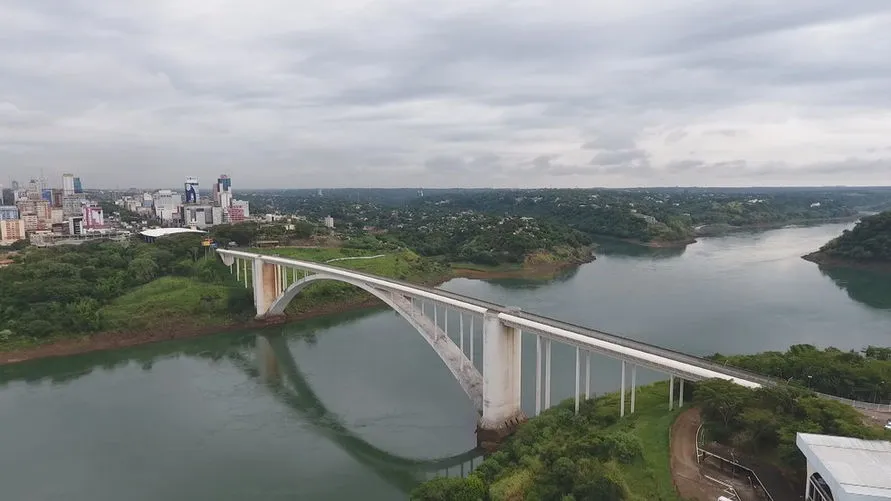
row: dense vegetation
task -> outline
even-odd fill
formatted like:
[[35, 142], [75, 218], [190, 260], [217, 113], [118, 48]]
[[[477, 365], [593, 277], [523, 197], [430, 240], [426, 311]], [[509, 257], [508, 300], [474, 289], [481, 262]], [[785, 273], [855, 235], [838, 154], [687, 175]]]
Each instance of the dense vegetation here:
[[891, 211], [887, 211], [872, 216], [864, 217], [853, 229], [844, 231], [842, 235], [827, 243], [814, 255], [809, 255], [811, 259], [818, 261], [822, 258], [838, 259], [865, 262], [874, 262], [891, 263]]
[[[164, 276], [184, 278], [197, 285], [191, 289], [193, 300], [182, 303], [189, 313], [230, 312], [237, 314], [249, 309], [251, 302], [249, 293], [235, 283], [225, 266], [214, 259], [205, 259], [199, 236], [181, 235], [159, 240], [156, 244], [104, 242], [86, 243], [82, 245], [46, 248], [30, 248], [15, 257], [15, 263], [0, 270], [0, 342], [40, 340], [59, 335], [70, 335], [131, 327], [128, 315], [106, 315], [112, 303], [129, 293]], [[163, 318], [163, 311], [154, 311], [155, 315]]]
[[705, 428], [708, 438], [768, 460], [799, 478], [804, 478], [805, 460], [795, 444], [797, 432], [824, 434], [870, 439], [889, 438], [889, 434], [877, 427], [864, 424], [864, 417], [851, 406], [831, 400], [820, 398], [804, 389], [788, 386], [763, 388], [752, 390], [725, 380], [709, 380], [695, 384], [694, 403], [701, 408]]
[[[448, 242], [458, 236], [455, 219], [468, 221], [478, 217], [534, 218], [540, 225], [553, 224], [560, 235], [576, 229], [588, 236], [602, 235], [655, 244], [690, 242], [695, 235], [714, 233], [740, 227], [776, 225], [852, 217], [860, 210], [891, 205], [891, 191], [884, 189], [735, 189], [656, 188], [615, 190], [604, 189], [460, 190], [427, 190], [424, 197], [413, 190], [326, 190], [324, 196], [305, 190], [291, 190], [256, 192], [246, 196], [259, 211], [298, 214], [314, 222], [330, 214], [336, 220], [339, 231], [352, 236], [366, 231], [398, 233], [411, 248], [422, 254], [429, 252], [416, 245], [413, 236], [444, 232], [441, 240]], [[475, 234], [466, 234], [461, 242], [469, 241]], [[470, 249], [481, 248], [471, 243]]]
[[821, 350], [812, 345], [792, 345], [786, 352], [770, 351], [752, 355], [725, 356], [718, 354], [710, 357], [721, 363], [786, 380], [791, 383], [816, 391], [841, 397], [872, 402], [877, 401], [886, 403], [891, 401], [891, 349], [871, 346], [861, 352], [851, 351], [843, 351], [832, 347]]
[[669, 429], [677, 412], [667, 412], [665, 398], [668, 391], [666, 382], [639, 389], [636, 414], [618, 420], [619, 394], [613, 394], [583, 402], [577, 416], [574, 412], [574, 401], [569, 399], [522, 425], [500, 450], [490, 456], [466, 479], [437, 479], [424, 484], [413, 492], [412, 499], [425, 501], [502, 500], [612, 500], [677, 499], [669, 469]]
[[[0, 270], [0, 346], [9, 349], [62, 336], [72, 336], [103, 331], [158, 329], [188, 325], [206, 327], [250, 318], [253, 308], [251, 292], [217, 259], [201, 245], [201, 236], [187, 234], [161, 238], [151, 245], [135, 241], [124, 244], [113, 242], [96, 242], [75, 246], [32, 248], [15, 256], [16, 263]], [[374, 259], [348, 260], [338, 261], [338, 265], [383, 276], [423, 283], [433, 283], [450, 273], [446, 267], [405, 250], [389, 252]], [[336, 282], [320, 282], [312, 285], [287, 307], [290, 314], [302, 313], [322, 306], [334, 307], [371, 298], [352, 285]], [[348, 248], [318, 249], [284, 248], [258, 251], [313, 261], [325, 261], [347, 257], [379, 255], [372, 251]]]
[[584, 261], [590, 254], [591, 239], [585, 234], [567, 227], [528, 218], [487, 216], [476, 214], [460, 214], [448, 219], [398, 231], [393, 235], [399, 242], [425, 256], [441, 256], [452, 262], [467, 262], [485, 265], [498, 265], [504, 263], [522, 263], [538, 252], [558, 254], [570, 261], [572, 257]]

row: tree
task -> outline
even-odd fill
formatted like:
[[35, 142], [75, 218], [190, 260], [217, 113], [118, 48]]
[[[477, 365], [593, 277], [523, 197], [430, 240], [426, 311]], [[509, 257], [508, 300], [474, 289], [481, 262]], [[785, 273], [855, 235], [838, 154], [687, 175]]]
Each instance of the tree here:
[[722, 428], [719, 433], [723, 435], [731, 432], [740, 413], [751, 397], [751, 391], [744, 387], [723, 379], [712, 379], [697, 383], [694, 393], [694, 402], [702, 407], [703, 415], [710, 419], [720, 421]]
[[466, 478], [459, 478], [439, 477], [422, 484], [411, 493], [411, 499], [415, 501], [483, 501], [488, 497], [484, 483], [477, 476], [471, 475]]

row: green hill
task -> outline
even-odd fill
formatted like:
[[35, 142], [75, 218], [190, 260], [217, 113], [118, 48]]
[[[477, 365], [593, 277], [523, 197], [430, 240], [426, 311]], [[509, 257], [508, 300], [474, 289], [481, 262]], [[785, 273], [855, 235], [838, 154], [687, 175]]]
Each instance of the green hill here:
[[872, 216], [864, 217], [853, 229], [844, 231], [842, 235], [832, 240], [819, 249], [819, 251], [804, 256], [805, 259], [815, 262], [829, 264], [836, 262], [876, 263], [891, 264], [891, 211], [887, 211]]

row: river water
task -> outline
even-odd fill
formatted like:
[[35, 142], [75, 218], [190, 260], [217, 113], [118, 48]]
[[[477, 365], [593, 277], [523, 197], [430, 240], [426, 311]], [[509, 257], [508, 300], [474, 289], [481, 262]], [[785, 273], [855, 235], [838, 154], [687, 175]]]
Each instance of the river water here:
[[[437, 356], [407, 323], [389, 310], [367, 310], [266, 330], [280, 379], [258, 369], [258, 332], [242, 332], [0, 367], [0, 500], [82, 500], [403, 499], [414, 484], [435, 474], [456, 474], [472, 467], [476, 413]], [[870, 344], [891, 346], [891, 276], [855, 270], [823, 271], [798, 256], [813, 250], [851, 225], [824, 225], [709, 238], [682, 250], [650, 250], [614, 243], [602, 245], [597, 260], [550, 281], [453, 279], [443, 288], [696, 354], [782, 350], [797, 342], [857, 349]], [[553, 399], [570, 396], [574, 388], [574, 351], [554, 346]], [[591, 389], [599, 393], [618, 389], [619, 362], [594, 358]], [[524, 408], [531, 414], [535, 338], [524, 336]], [[641, 384], [661, 377], [640, 371]], [[482, 352], [477, 335], [476, 359]]]

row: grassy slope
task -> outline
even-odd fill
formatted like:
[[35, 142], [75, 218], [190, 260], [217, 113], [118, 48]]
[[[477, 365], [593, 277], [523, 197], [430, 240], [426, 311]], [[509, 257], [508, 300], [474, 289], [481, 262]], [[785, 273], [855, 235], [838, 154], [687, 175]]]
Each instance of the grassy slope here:
[[[643, 458], [631, 464], [617, 465], [616, 469], [629, 489], [630, 500], [680, 500], [672, 482], [670, 464], [669, 431], [680, 410], [668, 411], [668, 385], [665, 381], [637, 389], [636, 413], [605, 427], [590, 426], [590, 432], [599, 431], [611, 432], [622, 431], [636, 435], [644, 445]], [[514, 464], [507, 474], [503, 475], [490, 486], [490, 496], [494, 501], [524, 499], [535, 478], [527, 466]], [[618, 415], [620, 396], [618, 392], [594, 400], [595, 415]], [[570, 441], [580, 430], [559, 429], [556, 433], [567, 435]], [[570, 399], [560, 403], [559, 407], [573, 409], [574, 401]], [[541, 442], [560, 439], [547, 434], [541, 438]], [[630, 392], [625, 401], [630, 410]], [[526, 464], [534, 464], [536, 460], [527, 459]]]
[[160, 278], [130, 291], [102, 308], [101, 312], [106, 321], [109, 330], [120, 330], [143, 329], [159, 322], [189, 320], [196, 325], [208, 325], [225, 324], [231, 320], [226, 308], [226, 303], [229, 287], [225, 285], [205, 283], [191, 278], [166, 276]]

